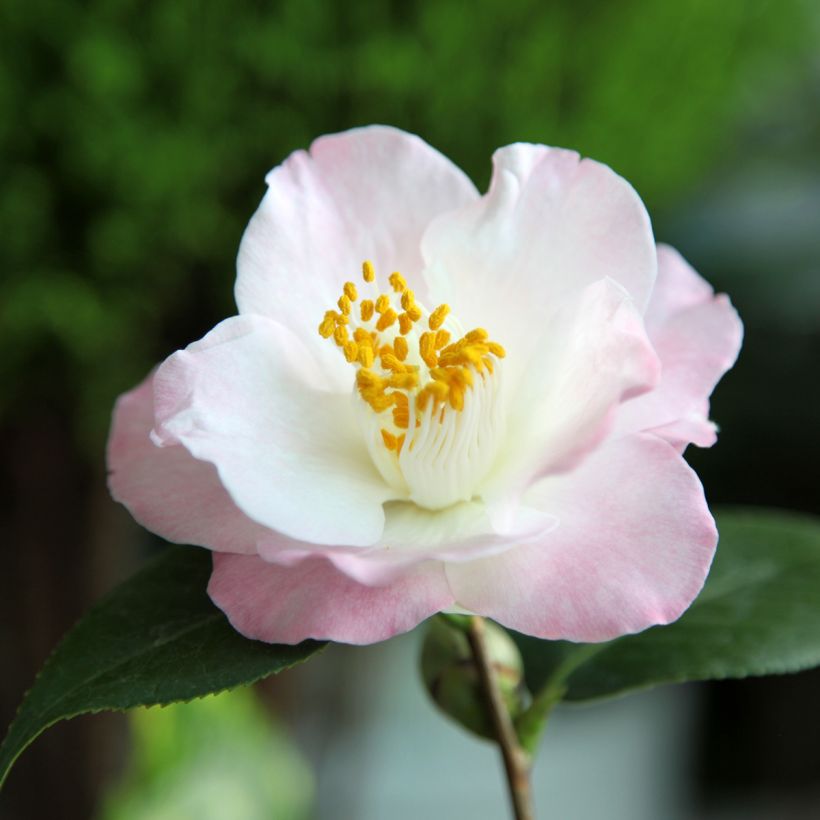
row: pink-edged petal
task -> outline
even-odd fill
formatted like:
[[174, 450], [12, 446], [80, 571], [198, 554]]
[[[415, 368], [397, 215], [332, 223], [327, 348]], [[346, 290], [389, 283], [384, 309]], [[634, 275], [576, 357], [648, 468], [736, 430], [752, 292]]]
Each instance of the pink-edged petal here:
[[258, 313], [277, 319], [309, 344], [315, 344], [320, 361], [332, 371], [338, 364], [338, 352], [319, 338], [315, 331], [325, 311], [334, 307], [346, 279], [358, 282], [363, 260], [372, 260], [384, 284], [391, 271], [400, 270], [423, 297], [423, 282], [418, 276], [423, 266], [420, 249], [421, 234], [434, 217], [478, 197], [475, 188], [459, 168], [418, 137], [390, 127], [372, 126], [318, 138], [308, 151], [297, 151], [267, 175], [268, 191], [247, 228], [240, 247], [235, 294], [240, 313]]
[[137, 387], [120, 397], [115, 406], [107, 453], [109, 489], [114, 499], [125, 505], [137, 522], [169, 541], [203, 546], [216, 550], [238, 553], [254, 553], [260, 544], [276, 542], [277, 534], [249, 519], [233, 502], [223, 486], [213, 465], [196, 459], [181, 445], [159, 447], [149, 438], [154, 422], [153, 376], [151, 375]]
[[616, 430], [621, 434], [650, 429], [673, 443], [694, 443], [700, 446], [710, 446], [716, 439], [714, 426], [708, 421], [709, 397], [718, 381], [735, 362], [742, 342], [743, 328], [737, 313], [725, 295], [714, 295], [712, 288], [695, 272], [675, 250], [666, 245], [658, 248], [659, 269], [658, 280], [646, 317], [650, 337], [662, 363], [661, 381], [653, 391], [625, 403], [619, 411]]
[[487, 483], [481, 489], [482, 496], [492, 504], [521, 492], [535, 476], [568, 470], [595, 448], [609, 431], [618, 405], [627, 398], [650, 389], [658, 381], [659, 362], [645, 332], [642, 318], [628, 294], [614, 280], [604, 279], [589, 286], [573, 298], [566, 300], [563, 310], [554, 314], [551, 323], [542, 333], [542, 342], [522, 378], [509, 389], [507, 444]]
[[368, 458], [355, 422], [350, 396], [327, 392], [321, 373], [302, 343], [287, 329], [271, 319], [249, 315], [225, 320], [200, 341], [173, 355], [160, 366], [155, 377], [155, 442], [165, 445], [183, 445], [195, 458], [215, 464], [221, 482], [238, 508], [254, 521], [294, 539], [320, 544], [372, 545], [380, 538], [384, 524], [383, 504], [392, 494]]
[[714, 296], [714, 291], [710, 284], [693, 269], [675, 248], [659, 242], [656, 249], [658, 262], [658, 273], [645, 318], [649, 333], [653, 334], [664, 326], [675, 314], [710, 301]]
[[423, 237], [422, 250], [428, 266], [424, 273], [437, 300], [449, 302], [465, 327], [483, 326], [513, 354], [530, 346], [534, 330], [542, 327], [564, 296], [603, 278], [615, 279], [629, 294], [641, 314], [648, 301], [656, 274], [655, 246], [649, 216], [632, 186], [606, 166], [565, 150], [518, 143], [495, 151], [491, 184], [486, 196], [434, 221]]
[[353, 644], [368, 644], [383, 640], [411, 629], [428, 617], [450, 606], [453, 599], [441, 564], [434, 562], [416, 565], [391, 583], [381, 586], [367, 586], [357, 582], [335, 568], [331, 562], [319, 556], [309, 557], [288, 567], [271, 564], [255, 556], [214, 554], [214, 568], [208, 588], [209, 595], [217, 606], [225, 612], [233, 626], [246, 637], [273, 643], [295, 644], [309, 638], [324, 639]]
[[501, 555], [447, 567], [448, 578], [459, 605], [522, 632], [542, 638], [597, 642], [676, 620], [700, 591], [713, 557], [718, 536], [698, 478], [672, 446], [652, 435], [636, 435], [610, 441], [570, 474], [544, 479], [530, 494], [527, 501], [558, 516], [560, 525], [539, 543], [510, 550]]

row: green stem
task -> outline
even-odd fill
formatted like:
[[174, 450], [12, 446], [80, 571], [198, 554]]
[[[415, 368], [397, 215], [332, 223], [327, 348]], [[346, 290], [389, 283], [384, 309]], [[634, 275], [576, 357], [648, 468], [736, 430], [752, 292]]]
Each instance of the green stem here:
[[521, 745], [509, 713], [504, 703], [496, 674], [487, 649], [484, 619], [478, 616], [471, 616], [467, 634], [481, 682], [487, 706], [502, 756], [515, 820], [535, 820], [530, 781], [531, 757]]

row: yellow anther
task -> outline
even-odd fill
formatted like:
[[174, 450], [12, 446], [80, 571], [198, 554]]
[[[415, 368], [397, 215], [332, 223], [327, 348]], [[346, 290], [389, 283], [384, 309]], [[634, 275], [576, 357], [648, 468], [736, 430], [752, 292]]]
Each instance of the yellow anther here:
[[356, 376], [357, 386], [361, 389], [384, 389], [384, 380], [370, 369], [362, 369], [357, 372]]
[[319, 334], [324, 338], [330, 338], [333, 334], [336, 327], [335, 312], [333, 311], [327, 311], [322, 321], [319, 326]]
[[369, 368], [373, 366], [375, 359], [375, 355], [372, 347], [370, 346], [360, 345], [358, 352], [358, 362], [365, 368]]
[[424, 362], [431, 368], [435, 368], [439, 362], [435, 352], [435, 346], [436, 334], [432, 332], [425, 332], [421, 334], [419, 341], [419, 353]]
[[348, 340], [348, 333], [347, 328], [343, 325], [337, 325], [333, 333], [334, 340], [339, 347], [343, 347]]
[[347, 362], [352, 363], [358, 360], [359, 347], [355, 341], [347, 341], [343, 347], [343, 352]]
[[405, 291], [407, 287], [407, 283], [403, 276], [398, 272], [392, 272], [388, 281], [396, 293], [401, 293]]
[[439, 329], [443, 323], [450, 310], [449, 306], [446, 304], [441, 304], [433, 311], [428, 320], [429, 328], [434, 331]]
[[464, 388], [459, 384], [451, 384], [448, 397], [450, 405], [454, 410], [459, 411], [463, 410], [464, 404]]
[[418, 375], [414, 372], [395, 372], [388, 378], [388, 386], [395, 389], [402, 390], [412, 389], [418, 385]]
[[380, 394], [367, 399], [366, 399], [368, 403], [375, 412], [380, 413], [390, 408], [393, 404], [393, 400], [389, 394]]
[[394, 309], [388, 307], [382, 314], [379, 319], [376, 326], [378, 331], [382, 331], [394, 324], [397, 320], [397, 315]]
[[400, 332], [403, 336], [409, 333], [413, 326], [413, 321], [407, 313], [403, 311], [398, 317]]
[[442, 381], [432, 381], [427, 384], [420, 392], [417, 397], [416, 402], [417, 406], [420, 411], [424, 411], [430, 397], [436, 402], [444, 401], [447, 397], [450, 389], [448, 385]]
[[374, 304], [372, 300], [366, 299], [361, 302], [360, 309], [360, 315], [362, 321], [369, 321], [373, 317], [374, 313]]
[[409, 352], [409, 347], [406, 339], [402, 336], [399, 336], [394, 339], [393, 345], [396, 357], [401, 361], [405, 361]]
[[398, 358], [391, 347], [389, 351], [382, 353], [380, 351], [380, 363], [383, 369], [398, 373], [407, 372], [408, 368]]
[[404, 310], [407, 311], [409, 306], [415, 304], [415, 298], [414, 293], [411, 289], [406, 289], [402, 294], [401, 301], [401, 305]]
[[[361, 398], [377, 415], [391, 409], [392, 430], [401, 431], [410, 429], [411, 408], [415, 407], [415, 427], [421, 427], [424, 417], [444, 424], [448, 413], [463, 411], [468, 391], [475, 386], [477, 373], [483, 379], [494, 372], [497, 360], [505, 357], [504, 347], [490, 340], [486, 329], [476, 327], [454, 342], [443, 325], [451, 311], [447, 304], [439, 304], [427, 317], [428, 330], [418, 331], [418, 359], [414, 352], [411, 364], [409, 335], [425, 313], [400, 273], [395, 270], [388, 279], [393, 293], [381, 293], [375, 299], [362, 299], [356, 311], [353, 303], [359, 301], [357, 285], [349, 281], [344, 283], [337, 310], [327, 310], [318, 328], [321, 336], [332, 339], [341, 349], [346, 360], [356, 367], [356, 389]], [[405, 442], [405, 433], [398, 435], [383, 427], [381, 434], [386, 448], [399, 454]], [[367, 284], [375, 281], [375, 272], [371, 261], [362, 264], [362, 277]], [[394, 325], [398, 326], [390, 343], [383, 332]], [[401, 303], [401, 311], [393, 304], [394, 300]], [[425, 415], [432, 401], [432, 414]], [[412, 436], [408, 447], [412, 450], [414, 443]], [[375, 319], [375, 326], [366, 324]]]
[[392, 414], [394, 425], [400, 429], [407, 429], [409, 426], [409, 407], [401, 407], [395, 406], [392, 411]]
[[470, 346], [466, 346], [461, 353], [461, 355], [466, 361], [475, 366], [479, 367], [481, 363], [481, 352]]

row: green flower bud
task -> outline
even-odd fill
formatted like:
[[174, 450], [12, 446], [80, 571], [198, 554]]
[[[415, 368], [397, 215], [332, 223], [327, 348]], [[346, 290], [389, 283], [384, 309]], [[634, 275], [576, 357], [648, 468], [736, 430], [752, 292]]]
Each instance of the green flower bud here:
[[[420, 659], [422, 677], [427, 691], [440, 709], [470, 732], [489, 739], [495, 739], [494, 730], [487, 708], [484, 693], [465, 629], [458, 626], [457, 621], [436, 617], [430, 620]], [[525, 685], [523, 661], [516, 645], [506, 631], [491, 622], [486, 621], [486, 644], [505, 704], [513, 720], [527, 707], [531, 699]]]

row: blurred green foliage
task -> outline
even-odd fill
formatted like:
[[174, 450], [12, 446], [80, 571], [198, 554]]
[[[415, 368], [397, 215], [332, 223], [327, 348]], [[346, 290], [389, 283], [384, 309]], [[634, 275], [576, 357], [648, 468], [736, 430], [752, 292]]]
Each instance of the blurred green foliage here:
[[313, 790], [313, 778], [309, 768], [255, 698], [252, 689], [242, 688], [231, 692], [165, 708], [139, 709], [129, 713], [132, 741], [130, 766], [122, 782], [107, 796], [98, 820], [255, 820], [306, 820], [310, 815]]
[[265, 171], [322, 133], [379, 120], [418, 132], [485, 184], [492, 148], [511, 141], [528, 140], [568, 146], [607, 162], [633, 182], [653, 210], [675, 200], [731, 150], [734, 123], [756, 105], [762, 90], [809, 52], [809, 2], [679, 0], [672, 2], [569, 0], [547, 3], [536, 0], [385, 0], [203, 3], [94, 0], [80, 5], [59, 0], [8, 0], [0, 11], [0, 271], [0, 419], [13, 420], [41, 403], [69, 419], [79, 438], [97, 454], [113, 400], [158, 360], [232, 311], [233, 265], [241, 232], [263, 192]]

